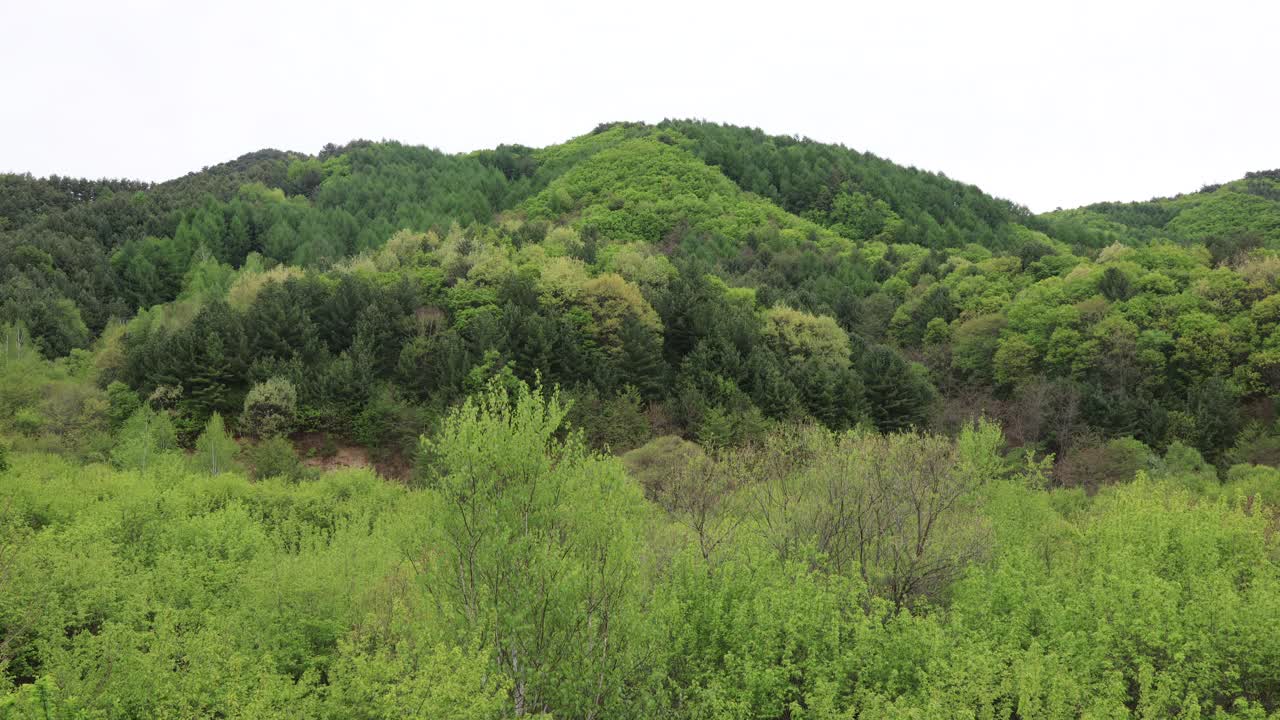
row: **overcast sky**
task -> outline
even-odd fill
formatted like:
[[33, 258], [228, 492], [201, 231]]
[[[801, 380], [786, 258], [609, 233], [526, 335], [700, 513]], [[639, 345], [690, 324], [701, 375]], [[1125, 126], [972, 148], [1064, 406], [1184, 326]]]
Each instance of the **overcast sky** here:
[[1109, 199], [1134, 200], [1186, 191], [1280, 164], [1280, 1], [953, 2], [716, 2], [640, 0], [625, 2], [349, 2], [0, 0], [0, 63], [4, 77], [0, 115], [0, 171], [163, 180], [267, 146], [315, 153], [327, 142], [387, 138], [459, 152], [514, 142], [541, 147], [581, 134], [603, 121], [696, 117], [840, 143], [963, 180], [1040, 211]]

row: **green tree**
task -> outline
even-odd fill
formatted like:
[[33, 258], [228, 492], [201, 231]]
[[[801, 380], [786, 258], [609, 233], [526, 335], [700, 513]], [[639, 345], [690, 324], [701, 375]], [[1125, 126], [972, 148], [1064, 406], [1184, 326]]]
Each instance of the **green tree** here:
[[624, 383], [633, 386], [641, 397], [647, 399], [656, 399], [665, 394], [668, 370], [662, 355], [662, 339], [660, 334], [655, 332], [637, 319], [629, 316], [623, 323], [619, 335], [621, 354], [618, 364], [619, 373]]
[[927, 378], [927, 370], [919, 364], [906, 361], [896, 350], [883, 346], [874, 346], [862, 355], [859, 364], [860, 373], [864, 379], [865, 394], [869, 407], [871, 418], [882, 432], [895, 432], [914, 427], [922, 427], [926, 424], [937, 396], [936, 391]]
[[279, 435], [270, 435], [244, 450], [243, 454], [253, 469], [254, 479], [279, 478], [294, 482], [312, 478], [317, 474], [302, 463], [292, 443], [286, 438]]
[[209, 474], [215, 476], [223, 472], [238, 470], [236, 459], [240, 449], [238, 444], [225, 429], [222, 417], [215, 411], [210, 417], [203, 431], [195, 443], [195, 452], [192, 459], [196, 467]]
[[1099, 292], [1109, 300], [1116, 301], [1128, 300], [1134, 293], [1132, 283], [1127, 275], [1117, 267], [1108, 267], [1103, 273], [1098, 283]]
[[124, 383], [119, 381], [112, 381], [106, 389], [108, 404], [108, 417], [110, 429], [114, 432], [118, 430], [141, 405], [141, 401], [136, 393]]
[[297, 419], [297, 392], [293, 384], [284, 378], [274, 377], [252, 387], [246, 396], [240, 420], [240, 426], [246, 433], [265, 438], [286, 434], [292, 431]]
[[424, 451], [435, 459], [436, 522], [425, 525], [414, 543], [432, 549], [422, 570], [425, 589], [457, 623], [459, 639], [485, 641], [495, 667], [511, 680], [510, 706], [515, 715], [545, 711], [564, 716], [609, 715], [621, 710], [618, 705], [628, 666], [629, 636], [640, 619], [636, 611], [638, 522], [644, 502], [618, 460], [586, 452], [578, 435], [556, 438], [566, 412], [555, 393], [547, 397], [521, 386], [513, 396], [501, 385], [493, 385], [487, 393], [469, 400], [449, 415], [437, 437], [422, 440]]
[[160, 454], [177, 450], [179, 446], [175, 430], [167, 413], [154, 411], [150, 407], [142, 406], [122, 426], [111, 454], [112, 464], [118, 467], [145, 471], [154, 464]]

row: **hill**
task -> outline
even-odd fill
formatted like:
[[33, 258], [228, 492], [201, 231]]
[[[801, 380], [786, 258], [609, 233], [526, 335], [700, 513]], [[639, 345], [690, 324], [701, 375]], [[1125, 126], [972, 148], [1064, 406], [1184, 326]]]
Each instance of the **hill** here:
[[1133, 437], [1158, 450], [1182, 442], [1220, 463], [1230, 451], [1253, 457], [1262, 451], [1237, 446], [1241, 429], [1264, 446], [1273, 420], [1268, 399], [1280, 389], [1272, 343], [1280, 226], [1275, 173], [1263, 173], [1175, 198], [1095, 206], [1037, 216], [965, 184], [839, 146], [698, 121], [667, 121], [656, 126], [613, 122], [563, 144], [536, 149], [512, 145], [456, 156], [390, 142], [329, 146], [314, 157], [266, 150], [159, 185], [7, 176], [0, 246], [0, 318], [52, 357], [96, 346], [102, 386], [119, 380], [141, 395], [182, 385], [177, 412], [188, 439], [213, 411], [235, 418], [252, 386], [273, 377], [288, 378], [297, 388], [307, 428], [392, 447], [411, 442], [423, 417], [433, 417], [493, 376], [571, 388], [586, 416], [628, 418], [614, 429], [593, 428], [595, 441], [621, 450], [662, 429], [737, 444], [777, 421], [808, 416], [833, 427], [953, 427], [981, 412], [1002, 420], [1015, 443], [1066, 461], [1102, 453], [1111, 438]]
[[1276, 173], [1261, 173], [1184, 196], [1035, 215], [973, 187], [838, 146], [692, 120], [612, 124], [546, 149], [508, 146], [456, 156], [387, 141], [328, 146], [314, 156], [266, 150], [162, 184], [3, 176], [0, 188], [0, 718], [603, 718], [1202, 717], [1274, 720], [1280, 712], [1280, 431], [1280, 247], [1276, 247]]

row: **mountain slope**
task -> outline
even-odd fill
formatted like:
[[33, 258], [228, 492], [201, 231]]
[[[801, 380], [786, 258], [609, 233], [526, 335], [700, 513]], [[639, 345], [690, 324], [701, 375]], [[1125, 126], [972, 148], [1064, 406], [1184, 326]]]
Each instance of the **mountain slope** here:
[[1264, 246], [1270, 249], [1280, 249], [1280, 171], [1252, 172], [1236, 181], [1206, 187], [1195, 193], [1131, 203], [1100, 203], [1077, 209], [1052, 212], [1041, 216], [1052, 233], [1070, 242], [1097, 248], [1118, 242], [1129, 243], [1163, 239], [1184, 244], [1204, 244], [1215, 250], [1215, 256], [1224, 258], [1237, 251]]
[[839, 429], [862, 423], [889, 430], [930, 425], [953, 429], [980, 412], [1002, 419], [1013, 442], [1069, 460], [1112, 438], [1131, 436], [1155, 448], [1189, 444], [1214, 461], [1267, 444], [1266, 434], [1240, 435], [1248, 420], [1272, 423], [1269, 399], [1280, 393], [1276, 174], [1262, 173], [1188, 195], [1142, 203], [1104, 204], [1038, 216], [962, 183], [836, 146], [701, 122], [669, 121], [657, 126], [613, 122], [565, 143], [538, 149], [508, 146], [458, 156], [387, 142], [328, 147], [315, 157], [265, 151], [158, 186], [6, 177], [8, 227], [0, 232], [0, 319], [52, 357], [96, 344], [99, 383], [122, 380], [136, 393], [177, 392], [176, 418], [188, 434], [215, 411], [234, 418], [254, 385], [276, 377], [294, 384], [307, 428], [337, 432], [371, 444], [416, 437], [418, 423], [491, 380], [514, 379], [572, 387], [591, 422], [596, 442], [623, 448], [658, 427], [714, 442], [743, 442], [772, 422], [809, 418]]

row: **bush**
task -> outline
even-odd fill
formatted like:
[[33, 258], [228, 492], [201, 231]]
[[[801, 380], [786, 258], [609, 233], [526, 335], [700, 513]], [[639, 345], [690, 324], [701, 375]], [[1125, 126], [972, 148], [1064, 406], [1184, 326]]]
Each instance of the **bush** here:
[[1273, 467], [1280, 467], [1280, 437], [1268, 431], [1263, 427], [1255, 423], [1245, 428], [1237, 438], [1235, 445], [1224, 456], [1225, 462], [1229, 465], [1245, 464], [1252, 465], [1265, 465]]
[[1280, 507], [1280, 472], [1271, 467], [1252, 465], [1237, 465], [1230, 468], [1226, 474], [1226, 481], [1219, 490], [1219, 493], [1229, 498], [1239, 496], [1254, 501], [1258, 500], [1271, 507]]
[[278, 477], [294, 482], [313, 478], [318, 474], [314, 469], [306, 467], [299, 458], [291, 442], [282, 436], [274, 435], [263, 440], [244, 451], [253, 469], [253, 477], [258, 480], [273, 477]]
[[1137, 471], [1150, 468], [1153, 458], [1148, 448], [1140, 442], [1130, 438], [1122, 438], [1107, 443], [1080, 447], [1067, 454], [1055, 469], [1055, 476], [1063, 487], [1080, 488], [1091, 494], [1104, 486], [1133, 481]]
[[373, 394], [365, 406], [357, 415], [354, 421], [354, 437], [358, 443], [373, 448], [380, 447], [395, 435], [397, 426], [405, 409], [389, 390], [385, 388]]
[[106, 389], [108, 408], [107, 413], [110, 431], [117, 432], [141, 405], [141, 401], [136, 393], [121, 381], [112, 381]]
[[242, 431], [260, 438], [266, 438], [290, 433], [297, 422], [297, 393], [292, 383], [280, 377], [274, 377], [264, 382], [255, 384], [246, 396], [240, 422]]
[[696, 444], [683, 439], [675, 435], [664, 435], [654, 439], [644, 445], [622, 455], [621, 459], [631, 476], [636, 479], [645, 490], [647, 496], [653, 499], [663, 492], [668, 481], [680, 470], [705, 457], [703, 450]]
[[19, 434], [28, 437], [34, 437], [40, 434], [44, 423], [43, 419], [39, 413], [33, 408], [21, 408], [16, 412], [13, 418], [12, 423], [13, 430]]

